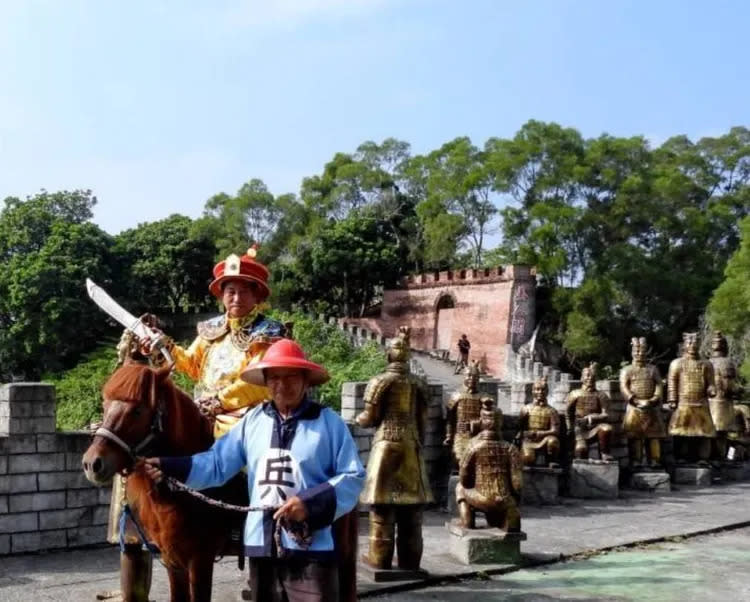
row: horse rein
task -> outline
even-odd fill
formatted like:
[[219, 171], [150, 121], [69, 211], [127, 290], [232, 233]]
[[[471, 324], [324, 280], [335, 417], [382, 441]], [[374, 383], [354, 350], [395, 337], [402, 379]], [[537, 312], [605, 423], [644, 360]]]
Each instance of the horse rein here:
[[[129, 445], [121, 438], [109, 429], [103, 426], [98, 427], [93, 436], [100, 436], [113, 443], [127, 453], [133, 464], [137, 461], [140, 452], [147, 448], [157, 437], [163, 433], [163, 417], [164, 413], [162, 401], [160, 400], [152, 422], [150, 432], [143, 440], [133, 447]], [[240, 506], [214, 499], [186, 485], [173, 477], [164, 475], [167, 486], [172, 492], [180, 491], [188, 494], [208, 505], [228, 511], [246, 513], [254, 511], [260, 511], [277, 510], [277, 508], [270, 508], [263, 506]], [[283, 557], [285, 548], [281, 545], [281, 528], [285, 529], [293, 540], [303, 549], [307, 549], [311, 542], [312, 538], [307, 521], [299, 523], [282, 518], [275, 523], [274, 539], [279, 555]]]
[[[163, 417], [164, 413], [162, 400], [160, 400], [152, 421], [149, 433], [139, 443], [132, 447], [112, 431], [104, 426], [99, 426], [93, 434], [93, 437], [100, 436], [115, 444], [127, 454], [134, 464], [139, 454], [149, 446], [159, 435], [163, 433]], [[111, 400], [115, 402], [120, 400]]]

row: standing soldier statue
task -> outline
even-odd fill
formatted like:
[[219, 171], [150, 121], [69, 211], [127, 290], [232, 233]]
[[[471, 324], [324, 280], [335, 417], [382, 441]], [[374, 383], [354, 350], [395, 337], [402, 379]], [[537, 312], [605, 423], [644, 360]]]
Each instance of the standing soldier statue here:
[[711, 439], [716, 436], [716, 430], [709, 409], [708, 398], [715, 395], [713, 364], [698, 357], [699, 342], [697, 333], [683, 333], [683, 346], [682, 357], [673, 360], [670, 365], [668, 375], [668, 400], [670, 407], [674, 410], [669, 423], [669, 434], [675, 438], [675, 454], [677, 461], [681, 463], [698, 460], [702, 465], [708, 462], [711, 450]]
[[483, 400], [490, 399], [478, 392], [480, 372], [479, 363], [474, 361], [467, 371], [464, 381], [464, 389], [453, 394], [447, 404], [446, 435], [444, 445], [451, 448], [458, 467], [473, 435], [472, 430], [472, 423], [478, 424], [480, 417], [480, 412]]
[[542, 378], [534, 382], [532, 390], [533, 398], [532, 404], [523, 406], [520, 412], [519, 422], [520, 426], [518, 436], [522, 447], [523, 463], [528, 466], [534, 466], [540, 453], [544, 455], [545, 463], [552, 468], [558, 467], [560, 444], [559, 438], [560, 420], [557, 410], [548, 405], [548, 386], [546, 378]]
[[711, 415], [717, 434], [715, 442], [715, 458], [721, 461], [727, 459], [727, 438], [729, 433], [737, 430], [734, 402], [740, 398], [743, 388], [738, 384], [736, 367], [728, 356], [728, 344], [726, 339], [720, 331], [715, 331], [712, 342], [712, 356], [710, 360], [714, 370], [715, 388], [714, 394], [709, 399], [709, 406]]
[[475, 528], [475, 512], [484, 512], [488, 526], [498, 528], [508, 532], [519, 532], [521, 524], [518, 502], [520, 498], [522, 483], [522, 464], [520, 454], [516, 447], [502, 440], [498, 432], [497, 419], [493, 400], [487, 398], [482, 401], [480, 424], [480, 433], [472, 440], [461, 461], [456, 495], [459, 513], [459, 524], [466, 528]]
[[646, 363], [647, 346], [645, 337], [635, 338], [631, 338], [632, 364], [621, 369], [619, 381], [621, 393], [626, 403], [626, 410], [623, 425], [624, 432], [628, 441], [630, 463], [631, 467], [636, 469], [643, 466], [644, 444], [648, 442], [649, 467], [655, 468], [661, 465], [661, 439], [666, 438], [666, 430], [661, 411], [663, 391], [662, 379], [656, 366]]
[[422, 507], [434, 500], [428, 480], [421, 447], [426, 419], [427, 392], [423, 386], [409, 371], [409, 327], [401, 327], [398, 336], [390, 342], [387, 352], [388, 365], [385, 372], [370, 380], [365, 392], [365, 409], [355, 420], [361, 427], [376, 427], [367, 468], [365, 487], [360, 497], [361, 503], [371, 505], [370, 518], [369, 550], [365, 560], [376, 569], [391, 569], [394, 546], [397, 550], [399, 568], [405, 570], [419, 570], [422, 553]]
[[566, 418], [568, 431], [574, 433], [575, 440], [574, 449], [574, 459], [588, 459], [588, 445], [590, 441], [597, 440], [601, 459], [605, 461], [613, 461], [610, 450], [612, 426], [607, 423], [608, 418], [609, 396], [605, 393], [596, 390], [596, 377], [597, 363], [592, 363], [583, 369], [581, 376], [582, 388], [572, 391], [568, 396]]

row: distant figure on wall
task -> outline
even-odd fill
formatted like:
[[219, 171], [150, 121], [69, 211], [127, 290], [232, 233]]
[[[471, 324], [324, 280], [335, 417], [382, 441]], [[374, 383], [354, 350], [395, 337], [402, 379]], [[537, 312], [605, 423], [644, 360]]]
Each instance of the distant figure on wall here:
[[457, 374], [468, 366], [469, 354], [471, 346], [466, 334], [463, 333], [457, 344], [459, 352], [459, 356], [454, 373]]

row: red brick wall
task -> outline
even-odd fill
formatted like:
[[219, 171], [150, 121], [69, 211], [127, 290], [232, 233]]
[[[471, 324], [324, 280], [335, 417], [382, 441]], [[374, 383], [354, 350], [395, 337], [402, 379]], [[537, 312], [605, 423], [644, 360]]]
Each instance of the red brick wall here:
[[[534, 311], [535, 276], [527, 266], [509, 266], [505, 268], [478, 271], [472, 270], [426, 274], [406, 279], [399, 289], [385, 291], [380, 318], [343, 319], [339, 322], [362, 327], [386, 337], [393, 337], [400, 325], [411, 325], [411, 347], [423, 350], [439, 349], [438, 341], [450, 341], [450, 357], [457, 357], [457, 340], [465, 332], [471, 343], [470, 359], [481, 360], [487, 372], [502, 378], [505, 364], [505, 345], [511, 343], [515, 346], [525, 341], [533, 331], [535, 318]], [[452, 302], [453, 308], [446, 310], [447, 315], [439, 317], [441, 332], [435, 332], [438, 325], [438, 305], [450, 307], [451, 303], [440, 302], [446, 295]]]

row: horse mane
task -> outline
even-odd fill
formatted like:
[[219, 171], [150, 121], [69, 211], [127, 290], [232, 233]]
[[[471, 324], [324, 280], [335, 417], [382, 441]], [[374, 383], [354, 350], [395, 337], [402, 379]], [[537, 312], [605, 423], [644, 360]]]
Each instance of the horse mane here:
[[169, 368], [151, 368], [147, 364], [138, 362], [126, 362], [113, 373], [102, 389], [102, 395], [106, 399], [136, 403], [147, 402], [153, 409], [160, 399], [164, 405], [165, 415], [164, 431], [169, 455], [187, 455], [207, 449], [213, 442], [212, 430], [209, 423], [200, 413], [188, 394], [175, 385], [169, 377], [170, 372]]
[[155, 372], [146, 365], [141, 363], [131, 362], [124, 364], [113, 373], [103, 387], [102, 394], [105, 399], [113, 399], [124, 401], [137, 402], [151, 397], [155, 384]]

